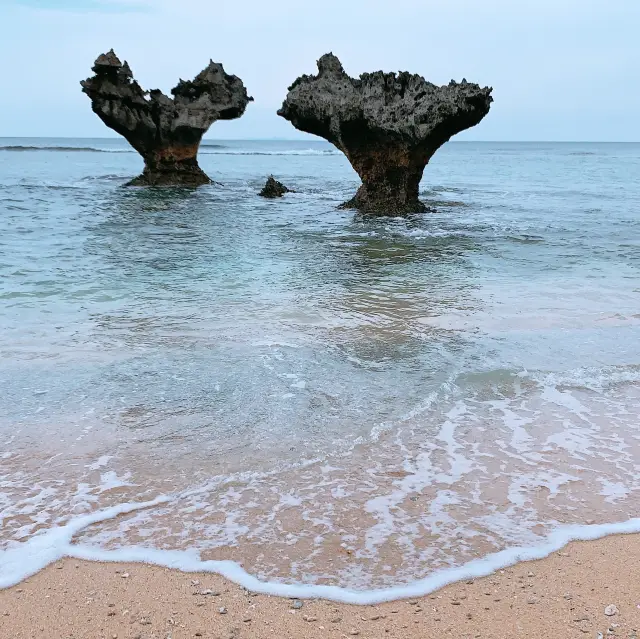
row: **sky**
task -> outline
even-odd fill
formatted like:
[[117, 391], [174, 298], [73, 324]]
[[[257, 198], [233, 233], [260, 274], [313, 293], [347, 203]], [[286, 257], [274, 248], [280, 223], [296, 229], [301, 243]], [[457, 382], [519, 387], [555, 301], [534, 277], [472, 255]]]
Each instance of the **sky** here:
[[456, 139], [510, 141], [640, 141], [640, 37], [640, 0], [325, 0], [316, 3], [293, 0], [0, 0], [0, 55], [3, 61], [0, 107], [0, 136], [104, 137], [115, 136], [92, 112], [88, 98], [81, 93], [79, 81], [91, 75], [91, 67], [97, 55], [113, 47], [120, 58], [128, 61], [138, 81], [145, 89], [158, 88], [168, 92], [180, 78], [193, 78], [211, 59], [223, 63], [226, 71], [241, 77], [255, 101], [240, 120], [214, 123], [207, 138], [306, 138], [276, 114], [290, 84], [300, 73], [316, 73], [315, 61], [325, 52], [334, 51], [352, 77], [366, 71], [410, 71], [438, 84], [463, 79], [494, 87], [494, 102], [490, 114], [477, 127], [459, 135]]

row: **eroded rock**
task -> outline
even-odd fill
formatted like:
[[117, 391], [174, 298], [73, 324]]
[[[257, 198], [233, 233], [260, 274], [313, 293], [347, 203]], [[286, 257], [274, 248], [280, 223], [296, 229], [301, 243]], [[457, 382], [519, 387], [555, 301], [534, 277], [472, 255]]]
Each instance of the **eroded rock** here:
[[353, 199], [343, 205], [376, 215], [396, 215], [423, 211], [427, 208], [419, 199], [419, 185], [426, 165], [437, 149], [454, 135], [479, 123], [488, 113], [492, 102], [491, 89], [464, 81], [438, 87], [420, 76], [407, 73], [364, 73], [356, 80], [346, 74], [338, 58], [330, 53], [319, 58], [317, 75], [302, 75], [290, 86], [288, 94], [278, 114], [288, 120], [298, 129], [324, 138], [343, 151], [362, 180], [362, 185]]
[[280, 182], [276, 180], [273, 176], [269, 176], [263, 188], [260, 192], [259, 195], [266, 198], [277, 198], [282, 197], [286, 193], [291, 191], [287, 187]]
[[248, 103], [254, 99], [249, 97], [241, 79], [225, 73], [222, 64], [212, 62], [191, 81], [180, 80], [172, 91], [173, 99], [165, 95], [159, 90], [144, 91], [134, 78], [127, 62], [122, 63], [112, 50], [97, 57], [93, 67], [94, 76], [81, 82], [82, 91], [90, 97], [93, 110], [107, 126], [123, 136], [142, 156], [145, 162], [144, 172], [128, 184], [139, 186], [195, 186], [211, 183], [209, 177], [202, 171], [197, 162], [197, 153], [203, 135], [215, 121], [236, 119], [242, 116]]

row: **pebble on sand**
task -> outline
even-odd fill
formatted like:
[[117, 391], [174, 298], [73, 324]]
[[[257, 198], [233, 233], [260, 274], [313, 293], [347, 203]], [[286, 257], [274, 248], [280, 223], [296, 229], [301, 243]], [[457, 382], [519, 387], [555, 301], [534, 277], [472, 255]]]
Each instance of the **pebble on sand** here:
[[612, 616], [616, 615], [619, 611], [615, 604], [610, 604], [605, 608], [604, 613], [607, 616]]

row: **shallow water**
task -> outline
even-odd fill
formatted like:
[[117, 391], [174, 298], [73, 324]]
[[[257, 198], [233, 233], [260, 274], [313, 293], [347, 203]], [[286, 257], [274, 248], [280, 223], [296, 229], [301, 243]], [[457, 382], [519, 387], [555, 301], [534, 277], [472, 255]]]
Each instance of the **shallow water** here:
[[[407, 219], [366, 220], [335, 207], [352, 195], [359, 182], [344, 157], [322, 142], [210, 142], [202, 148], [200, 164], [218, 184], [194, 190], [119, 188], [141, 169], [141, 160], [119, 140], [0, 139], [0, 520], [0, 549], [24, 557], [56, 527], [103, 508], [167, 496], [166, 502], [79, 528], [73, 542], [85, 551], [136, 548], [198, 551], [203, 559], [234, 559], [259, 578], [290, 583], [329, 584], [360, 590], [404, 584], [515, 545], [537, 546], [562, 525], [623, 521], [638, 516], [640, 377], [640, 145], [450, 143], [433, 158], [422, 184], [423, 198], [436, 212]], [[255, 195], [270, 172], [296, 191], [279, 201], [263, 201]], [[0, 560], [0, 583], [18, 579], [25, 564]]]

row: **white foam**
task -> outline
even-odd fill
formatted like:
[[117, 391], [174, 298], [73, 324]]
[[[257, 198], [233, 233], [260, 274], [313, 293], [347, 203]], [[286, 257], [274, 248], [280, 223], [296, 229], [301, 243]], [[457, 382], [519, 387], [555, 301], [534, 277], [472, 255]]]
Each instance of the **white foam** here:
[[90, 470], [97, 470], [106, 466], [113, 457], [109, 455], [104, 455], [100, 457], [94, 462], [86, 467]]
[[320, 598], [349, 604], [371, 605], [393, 600], [426, 595], [454, 582], [487, 576], [499, 570], [520, 562], [541, 559], [561, 549], [570, 542], [595, 540], [609, 535], [640, 533], [640, 518], [609, 524], [560, 526], [538, 545], [527, 547], [513, 547], [468, 562], [462, 566], [440, 570], [412, 583], [386, 588], [360, 591], [329, 585], [297, 584], [263, 581], [245, 571], [240, 564], [232, 561], [202, 560], [196, 550], [161, 550], [134, 546], [111, 550], [72, 544], [73, 537], [88, 526], [129, 513], [167, 503], [170, 498], [162, 496], [147, 502], [122, 504], [74, 519], [63, 526], [52, 528], [23, 543], [16, 543], [0, 553], [0, 589], [11, 587], [30, 577], [50, 564], [67, 556], [91, 561], [148, 563], [189, 573], [198, 572], [216, 573], [251, 591], [274, 596], [293, 598]]
[[127, 480], [131, 477], [131, 473], [127, 473], [123, 478], [119, 477], [115, 471], [109, 471], [101, 474], [101, 479], [99, 489], [100, 492], [104, 492], [118, 488], [134, 486], [135, 485]]
[[629, 366], [581, 367], [562, 372], [548, 373], [539, 373], [524, 371], [518, 376], [531, 378], [544, 386], [553, 387], [562, 386], [589, 389], [596, 391], [601, 391], [620, 384], [640, 382], [640, 368], [636, 365]]
[[329, 156], [342, 155], [342, 152], [330, 149], [324, 150], [311, 149], [291, 150], [269, 151], [235, 150], [226, 149], [212, 150], [207, 150], [207, 147], [201, 147], [200, 152], [201, 155], [227, 155], [250, 156]]
[[469, 234], [462, 231], [448, 230], [434, 230], [418, 229], [400, 230], [389, 228], [386, 229], [402, 236], [419, 239], [422, 238], [436, 238], [453, 237], [469, 235]]
[[137, 503], [126, 503], [75, 518], [62, 526], [57, 526], [35, 535], [25, 542], [11, 544], [7, 549], [0, 551], [0, 589], [13, 586], [38, 572], [50, 564], [66, 556], [73, 556], [75, 548], [71, 543], [73, 537], [81, 531], [93, 524], [118, 517], [120, 515], [166, 503], [171, 500], [167, 497], [162, 496], [150, 501]]

